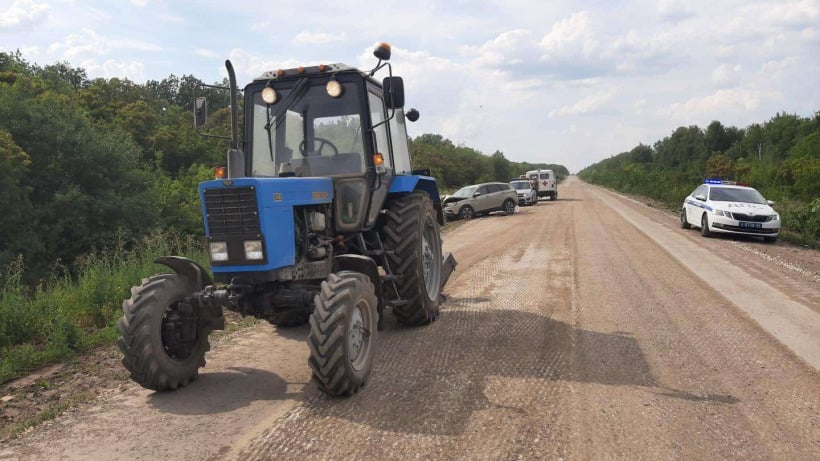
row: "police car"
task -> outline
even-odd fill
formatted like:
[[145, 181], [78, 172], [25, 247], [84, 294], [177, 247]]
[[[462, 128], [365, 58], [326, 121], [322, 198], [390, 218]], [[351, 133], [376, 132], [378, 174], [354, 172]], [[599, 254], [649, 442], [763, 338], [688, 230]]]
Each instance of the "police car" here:
[[776, 241], [781, 225], [779, 214], [771, 207], [775, 203], [765, 199], [756, 189], [730, 181], [724, 181], [717, 179], [707, 179], [684, 200], [680, 215], [681, 228], [699, 227], [704, 237], [709, 237], [716, 233], [762, 236], [765, 241], [770, 243]]

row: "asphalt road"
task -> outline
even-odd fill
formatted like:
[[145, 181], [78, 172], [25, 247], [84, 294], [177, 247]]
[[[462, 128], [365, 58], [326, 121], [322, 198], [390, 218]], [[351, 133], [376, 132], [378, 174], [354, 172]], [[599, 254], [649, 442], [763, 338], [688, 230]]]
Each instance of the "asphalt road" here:
[[0, 447], [0, 459], [587, 459], [592, 458], [667, 459], [820, 459], [820, 277], [812, 271], [820, 260], [818, 252], [746, 239], [704, 239], [695, 231], [678, 229], [676, 217], [571, 179], [561, 186], [561, 201], [540, 203], [511, 216], [495, 215], [456, 225], [444, 238], [460, 263], [444, 292], [449, 296], [438, 322], [423, 328], [403, 328], [390, 319], [378, 338], [374, 372], [367, 387], [350, 399], [330, 399], [308, 382], [306, 327], [282, 331], [263, 324], [225, 337], [214, 346], [200, 380], [179, 392], [156, 394], [132, 385], [109, 390], [95, 402], [55, 419]]

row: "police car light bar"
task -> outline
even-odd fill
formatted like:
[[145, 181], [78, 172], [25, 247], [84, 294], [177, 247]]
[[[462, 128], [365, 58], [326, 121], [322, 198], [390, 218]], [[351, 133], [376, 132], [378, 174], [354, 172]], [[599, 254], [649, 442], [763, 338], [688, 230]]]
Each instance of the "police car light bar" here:
[[704, 179], [704, 183], [707, 184], [715, 184], [732, 185], [736, 185], [736, 181], [728, 181], [715, 178], [706, 178], [708, 179]]

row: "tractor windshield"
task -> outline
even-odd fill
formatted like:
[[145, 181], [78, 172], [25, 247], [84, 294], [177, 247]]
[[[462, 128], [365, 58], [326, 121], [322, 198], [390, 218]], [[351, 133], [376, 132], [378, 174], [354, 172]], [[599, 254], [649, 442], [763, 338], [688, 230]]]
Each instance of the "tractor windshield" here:
[[[342, 94], [335, 98], [330, 96], [325, 86], [326, 80], [304, 78], [296, 81], [280, 82], [282, 86], [275, 86], [276, 98], [274, 104], [267, 104], [262, 100], [262, 87], [253, 95], [252, 132], [251, 142], [252, 176], [275, 177], [282, 171], [291, 171], [297, 176], [318, 176], [361, 175], [365, 170], [361, 106], [358, 86], [352, 83], [342, 83]], [[286, 163], [285, 169], [279, 169]]]

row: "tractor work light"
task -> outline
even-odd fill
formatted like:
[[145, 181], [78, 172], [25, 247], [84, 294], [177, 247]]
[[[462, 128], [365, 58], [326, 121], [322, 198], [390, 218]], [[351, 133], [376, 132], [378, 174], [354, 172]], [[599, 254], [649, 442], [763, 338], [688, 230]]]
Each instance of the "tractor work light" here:
[[211, 261], [216, 261], [220, 262], [229, 260], [227, 242], [220, 241], [218, 242], [209, 242], [209, 249], [210, 257]]
[[342, 86], [339, 82], [332, 78], [326, 85], [326, 90], [329, 95], [334, 98], [337, 98], [341, 96], [343, 91]]
[[226, 177], [226, 168], [223, 166], [218, 166], [220, 167], [215, 167], [214, 172], [214, 178], [217, 179], [225, 179]]
[[383, 165], [384, 163], [384, 158], [382, 154], [380, 153], [375, 153], [373, 156], [374, 165], [379, 166]]
[[251, 240], [249, 241], [245, 241], [244, 244], [245, 258], [249, 260], [264, 260], [262, 242], [259, 240]]
[[262, 91], [261, 95], [263, 100], [267, 104], [273, 104], [277, 102], [278, 96], [276, 90], [270, 86], [266, 86]]

